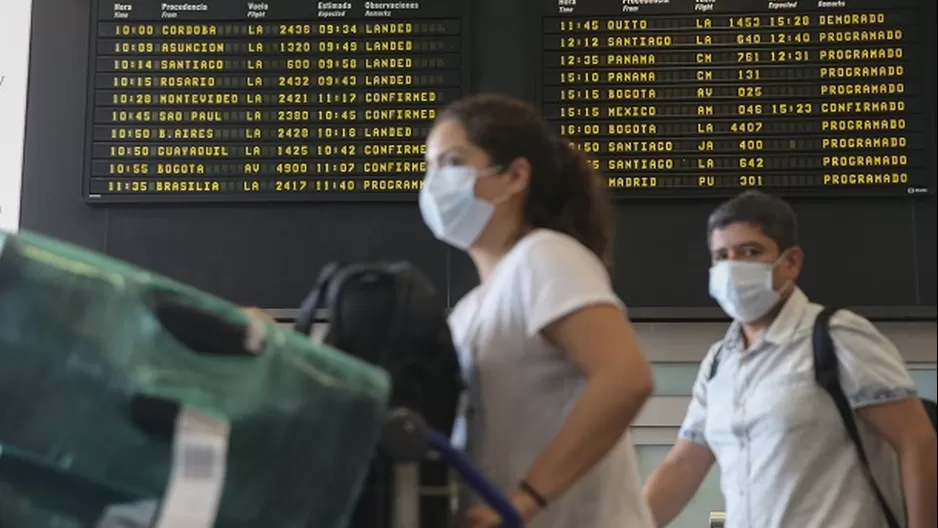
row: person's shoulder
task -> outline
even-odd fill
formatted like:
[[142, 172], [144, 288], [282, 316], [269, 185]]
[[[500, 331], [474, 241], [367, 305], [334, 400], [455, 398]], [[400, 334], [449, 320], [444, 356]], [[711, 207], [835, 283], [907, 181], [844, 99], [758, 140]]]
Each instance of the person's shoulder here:
[[[828, 332], [839, 352], [838, 357], [843, 361], [857, 360], [879, 362], [888, 361], [905, 364], [899, 351], [889, 338], [882, 333], [869, 319], [853, 311], [846, 309], [838, 309], [831, 314], [828, 324]], [[813, 324], [823, 307], [812, 303], [809, 314], [812, 323], [809, 327], [813, 333], [817, 324]]]
[[479, 289], [478, 285], [462, 297], [451, 310], [447, 320], [448, 325], [454, 342], [462, 342], [465, 338], [475, 313], [479, 294]]
[[830, 326], [832, 330], [837, 330], [841, 329], [867, 331], [875, 330], [875, 325], [867, 318], [857, 313], [847, 309], [842, 308], [833, 313], [830, 320]]
[[568, 234], [550, 229], [539, 228], [532, 231], [518, 242], [517, 248], [522, 251], [534, 251], [538, 252], [559, 250], [564, 251], [579, 251], [590, 252], [580, 242]]
[[539, 229], [529, 234], [515, 246], [512, 261], [501, 277], [529, 313], [537, 314], [540, 319], [552, 321], [558, 317], [585, 306], [600, 303], [613, 303], [624, 311], [625, 303], [616, 296], [608, 269], [597, 256], [577, 240], [568, 235], [545, 229]]
[[476, 303], [478, 302], [477, 298], [480, 290], [480, 286], [476, 286], [464, 295], [456, 304], [452, 309], [449, 315], [450, 323], [457, 322], [463, 319], [474, 311]]
[[606, 270], [600, 259], [581, 243], [570, 235], [549, 229], [536, 229], [519, 241], [512, 252], [515, 266], [529, 270], [539, 268], [591, 267], [601, 270]]
[[[867, 318], [851, 310], [844, 308], [838, 308], [831, 314], [828, 326], [830, 331], [835, 333], [850, 332], [857, 332], [864, 333], [877, 332], [875, 325]], [[813, 329], [814, 322], [820, 314], [826, 307], [824, 305], [809, 301], [805, 313], [806, 321], [804, 327], [809, 330]]]

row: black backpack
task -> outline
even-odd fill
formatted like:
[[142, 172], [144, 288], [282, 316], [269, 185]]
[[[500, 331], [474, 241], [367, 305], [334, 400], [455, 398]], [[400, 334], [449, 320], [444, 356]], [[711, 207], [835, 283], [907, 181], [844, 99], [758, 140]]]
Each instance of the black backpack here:
[[[446, 304], [426, 276], [408, 262], [354, 264], [332, 263], [322, 269], [315, 287], [303, 303], [294, 326], [299, 333], [310, 335], [319, 309], [326, 309], [329, 325], [323, 342], [344, 352], [384, 368], [393, 381], [389, 408], [406, 407], [420, 413], [430, 426], [448, 435], [452, 430], [463, 385], [458, 360], [447, 321]], [[391, 460], [379, 453], [373, 464], [357, 509], [350, 524], [350, 528], [372, 528], [390, 526], [392, 490]], [[422, 473], [437, 481], [446, 478], [447, 471], [425, 462]], [[446, 482], [423, 482], [423, 485], [446, 486]]]
[[[839, 375], [839, 363], [833, 341], [830, 334], [830, 318], [840, 309], [833, 307], [825, 307], [816, 317], [812, 334], [815, 379], [819, 385], [833, 400], [847, 432], [858, 453], [863, 473], [871, 486], [886, 519], [888, 528], [902, 528], [873, 476], [857, 425], [855, 414], [841, 385]], [[921, 401], [931, 422], [932, 426], [938, 429], [938, 405], [933, 401], [922, 398]], [[720, 350], [718, 350], [711, 364], [708, 376], [708, 381], [716, 375], [718, 369]]]

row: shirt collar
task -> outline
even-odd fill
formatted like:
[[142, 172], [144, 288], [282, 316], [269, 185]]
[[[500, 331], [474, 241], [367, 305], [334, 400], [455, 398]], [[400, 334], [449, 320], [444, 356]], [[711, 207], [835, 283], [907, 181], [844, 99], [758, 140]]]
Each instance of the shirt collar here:
[[782, 308], [765, 333], [762, 340], [775, 345], [786, 343], [790, 340], [795, 331], [799, 329], [806, 311], [809, 305], [809, 301], [805, 293], [796, 286], [786, 300]]
[[[801, 327], [802, 320], [809, 305], [809, 301], [805, 293], [800, 288], [795, 287], [784, 303], [781, 309], [763, 336], [760, 342], [778, 345], [788, 342], [795, 331]], [[742, 324], [738, 321], [733, 321], [724, 337], [723, 348], [730, 350], [743, 350]]]
[[734, 320], [729, 327], [723, 339], [723, 342], [721, 348], [727, 351], [740, 351], [744, 350], [743, 344], [742, 329], [741, 322]]

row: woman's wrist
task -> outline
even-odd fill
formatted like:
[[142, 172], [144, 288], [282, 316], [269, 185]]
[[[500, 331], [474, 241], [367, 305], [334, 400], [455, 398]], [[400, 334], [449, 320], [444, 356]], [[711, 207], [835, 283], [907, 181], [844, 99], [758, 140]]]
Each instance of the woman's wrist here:
[[548, 504], [547, 498], [534, 487], [525, 479], [520, 482], [518, 486], [519, 490], [529, 495], [539, 507], [541, 509], [546, 508]]
[[517, 489], [510, 495], [509, 499], [513, 506], [525, 522], [531, 521], [542, 509], [538, 503], [527, 493], [521, 489]]

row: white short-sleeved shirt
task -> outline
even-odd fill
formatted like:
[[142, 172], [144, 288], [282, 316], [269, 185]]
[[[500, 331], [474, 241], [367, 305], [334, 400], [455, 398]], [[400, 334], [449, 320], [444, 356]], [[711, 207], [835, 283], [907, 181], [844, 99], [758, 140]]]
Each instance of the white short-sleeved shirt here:
[[[708, 446], [715, 455], [720, 471], [722, 492], [726, 503], [727, 528], [883, 528], [885, 521], [878, 502], [863, 475], [857, 454], [831, 399], [815, 382], [811, 336], [814, 320], [823, 307], [810, 302], [802, 291], [796, 288], [760, 342], [744, 351], [740, 325], [733, 323], [723, 340], [711, 347], [694, 385], [692, 401], [678, 436]], [[899, 352], [867, 319], [843, 309], [832, 316], [830, 327], [840, 365], [841, 385], [855, 410], [867, 405], [913, 397], [916, 391]], [[857, 422], [878, 483], [901, 523], [904, 516], [897, 459], [892, 448], [861, 419]], [[708, 381], [711, 364], [716, 354], [720, 354], [716, 375]]]
[[[559, 431], [586, 380], [562, 350], [547, 341], [540, 332], [556, 320], [586, 306], [605, 303], [623, 306], [613, 290], [608, 274], [600, 260], [572, 237], [553, 231], [541, 229], [533, 231], [517, 243], [493, 271], [487, 282], [467, 294], [456, 306], [449, 321], [467, 382], [470, 402], [465, 413], [467, 455], [505, 493], [515, 488]], [[529, 524], [530, 528], [648, 528], [654, 525], [643, 498], [634, 448], [627, 433], [600, 463]], [[478, 504], [478, 500], [467, 491], [463, 493], [462, 507]]]

